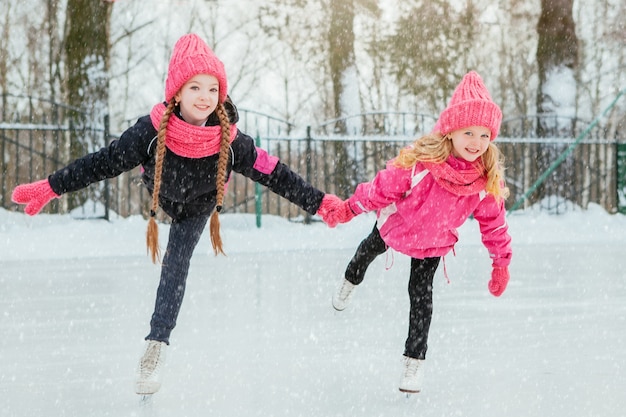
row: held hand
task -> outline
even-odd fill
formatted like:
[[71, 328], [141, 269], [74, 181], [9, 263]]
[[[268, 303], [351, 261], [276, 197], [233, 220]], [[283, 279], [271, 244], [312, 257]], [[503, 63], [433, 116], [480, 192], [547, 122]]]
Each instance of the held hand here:
[[323, 199], [318, 210], [317, 214], [321, 216], [323, 221], [330, 227], [332, 228], [336, 227], [338, 223], [345, 223], [351, 220], [356, 215], [351, 209], [347, 200], [345, 201], [334, 195], [330, 194], [326, 194]]
[[505, 290], [507, 286], [510, 276], [508, 269], [508, 267], [493, 267], [492, 276], [491, 280], [489, 281], [488, 288], [492, 295], [499, 297]]
[[33, 216], [40, 212], [45, 205], [54, 198], [60, 197], [51, 188], [47, 178], [33, 183], [19, 185], [14, 189], [11, 197], [13, 202], [20, 204], [26, 204], [24, 211], [28, 215]]
[[343, 201], [338, 196], [331, 194], [326, 194], [323, 198], [317, 213], [322, 219], [329, 227], [334, 228], [339, 222], [337, 218], [336, 213], [343, 203]]

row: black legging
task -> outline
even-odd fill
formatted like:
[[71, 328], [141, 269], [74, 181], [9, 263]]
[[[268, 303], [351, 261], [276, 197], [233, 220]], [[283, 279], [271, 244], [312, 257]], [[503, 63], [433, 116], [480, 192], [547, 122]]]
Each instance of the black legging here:
[[[433, 311], [432, 292], [433, 278], [440, 261], [440, 257], [432, 257], [423, 259], [411, 258], [410, 277], [408, 287], [410, 302], [409, 328], [408, 337], [405, 343], [405, 350], [404, 355], [419, 359], [425, 359], [428, 336]], [[346, 268], [345, 279], [358, 286], [363, 280], [366, 270], [375, 258], [387, 250], [387, 246], [381, 237], [376, 225], [370, 234], [360, 244], [355, 254]]]
[[151, 321], [151, 332], [145, 339], [162, 341], [168, 344], [171, 332], [175, 326], [184, 296], [191, 257], [207, 223], [208, 215], [204, 215], [183, 220], [175, 221], [171, 224], [167, 248], [163, 259], [160, 282], [158, 287], [154, 310]]

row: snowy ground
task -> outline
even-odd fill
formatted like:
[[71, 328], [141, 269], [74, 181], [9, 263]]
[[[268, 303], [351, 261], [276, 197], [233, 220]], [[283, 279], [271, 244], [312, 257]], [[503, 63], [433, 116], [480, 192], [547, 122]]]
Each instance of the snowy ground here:
[[[486, 288], [491, 268], [473, 220], [464, 225], [455, 256], [445, 257], [451, 284], [447, 283], [441, 267], [435, 279], [435, 309], [430, 337], [425, 390], [408, 399], [397, 391], [408, 318], [408, 258], [398, 254], [381, 256], [373, 265], [347, 311], [335, 312], [329, 300], [353, 251], [373, 226], [372, 215], [360, 216], [351, 223], [331, 230], [320, 224], [306, 226], [264, 216], [262, 229], [256, 229], [253, 215], [224, 215], [222, 221], [227, 257], [213, 257], [206, 232], [192, 262], [185, 302], [172, 338], [162, 389], [149, 404], [142, 404], [133, 391], [134, 372], [147, 332], [160, 270], [146, 258], [144, 219], [74, 220], [67, 216], [40, 215], [33, 218], [0, 209], [0, 412], [2, 416], [347, 416], [524, 416], [623, 416], [626, 409], [626, 217], [593, 210], [558, 216], [528, 212], [509, 216], [514, 249], [510, 286], [501, 298], [491, 297]], [[163, 245], [168, 226], [160, 226]]]

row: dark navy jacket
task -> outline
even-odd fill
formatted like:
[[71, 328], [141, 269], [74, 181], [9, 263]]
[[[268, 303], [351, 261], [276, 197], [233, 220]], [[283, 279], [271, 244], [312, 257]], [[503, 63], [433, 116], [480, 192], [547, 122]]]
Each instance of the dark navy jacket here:
[[[143, 180], [151, 193], [153, 188], [157, 131], [153, 126], [149, 116], [144, 116], [122, 134], [119, 140], [114, 140], [106, 147], [78, 159], [49, 176], [48, 180], [53, 191], [59, 195], [82, 189], [92, 183], [117, 176], [140, 165], [144, 167]], [[159, 201], [161, 208], [175, 220], [180, 220], [193, 216], [210, 214], [216, 203], [216, 179], [218, 154], [200, 158], [188, 158], [177, 155], [168, 149], [165, 155]], [[235, 171], [267, 187], [272, 191], [294, 203], [312, 215], [316, 213], [322, 200], [324, 193], [312, 186], [275, 157], [268, 155], [265, 150], [256, 147], [253, 138], [239, 131], [231, 144], [231, 155], [227, 172]], [[236, 122], [238, 117], [235, 106], [226, 101], [226, 107], [232, 123]], [[214, 112], [209, 119], [208, 125], [220, 124]]]

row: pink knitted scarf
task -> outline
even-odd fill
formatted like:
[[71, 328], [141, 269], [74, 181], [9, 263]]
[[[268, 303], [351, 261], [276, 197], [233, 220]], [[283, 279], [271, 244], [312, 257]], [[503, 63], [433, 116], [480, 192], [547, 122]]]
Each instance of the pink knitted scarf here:
[[[201, 158], [219, 153], [221, 140], [221, 126], [198, 126], [192, 125], [182, 120], [174, 115], [168, 121], [165, 144], [168, 149], [180, 156], [191, 158]], [[159, 103], [153, 107], [150, 116], [153, 125], [158, 132], [162, 117], [166, 109], [164, 103]], [[237, 128], [235, 124], [231, 124], [230, 131], [230, 141], [232, 142], [237, 134]]]
[[478, 193], [485, 190], [487, 179], [484, 168], [480, 162], [475, 162], [470, 165], [472, 166], [465, 169], [456, 169], [447, 162], [441, 163], [423, 162], [424, 167], [431, 173], [439, 185], [448, 191], [456, 195], [464, 196]]

